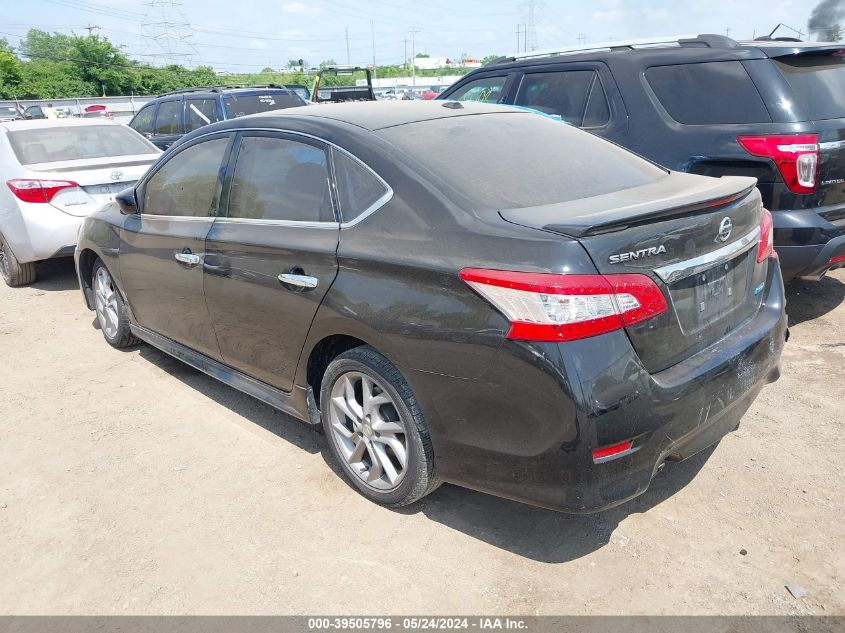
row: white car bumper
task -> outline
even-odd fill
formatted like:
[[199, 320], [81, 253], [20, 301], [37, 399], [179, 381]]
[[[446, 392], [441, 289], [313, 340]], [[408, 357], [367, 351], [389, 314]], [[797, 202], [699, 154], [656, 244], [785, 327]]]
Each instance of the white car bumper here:
[[71, 255], [77, 243], [79, 228], [86, 217], [70, 215], [48, 204], [32, 204], [19, 202], [20, 222], [16, 222], [17, 230], [5, 230], [5, 237], [17, 259], [22, 263], [47, 259], [56, 256]]

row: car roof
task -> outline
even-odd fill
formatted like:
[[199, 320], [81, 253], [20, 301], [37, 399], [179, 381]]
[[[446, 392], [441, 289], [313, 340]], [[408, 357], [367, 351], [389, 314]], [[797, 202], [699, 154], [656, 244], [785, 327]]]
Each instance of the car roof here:
[[812, 42], [780, 40], [749, 40], [737, 41], [721, 35], [703, 34], [696, 36], [675, 36], [601, 43], [527, 52], [501, 57], [471, 72], [467, 76], [476, 74], [480, 72], [573, 61], [605, 61], [613, 59], [622, 60], [642, 58], [653, 59], [654, 55], [670, 57], [674, 55], [694, 56], [697, 52], [703, 57], [734, 54], [747, 60], [748, 56], [773, 57], [807, 54], [817, 51], [831, 51], [845, 48], [845, 42]]
[[55, 119], [42, 119], [20, 120], [7, 122], [0, 124], [0, 129], [6, 132], [30, 129], [70, 127], [112, 126], [116, 125], [120, 126], [120, 123], [104, 118], [59, 118]]
[[513, 113], [518, 111], [511, 107], [475, 102], [455, 102], [454, 101], [374, 101], [316, 104], [274, 111], [235, 119], [248, 126], [250, 121], [258, 117], [270, 119], [288, 117], [304, 118], [309, 117], [333, 120], [357, 126], [371, 131], [428, 120], [451, 117], [495, 113]]

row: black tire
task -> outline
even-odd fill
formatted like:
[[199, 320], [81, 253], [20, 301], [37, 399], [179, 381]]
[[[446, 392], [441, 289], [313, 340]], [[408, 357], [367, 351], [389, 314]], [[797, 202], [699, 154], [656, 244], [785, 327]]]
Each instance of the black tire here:
[[[375, 502], [388, 507], [399, 507], [411, 504], [435, 490], [441, 483], [435, 469], [435, 460], [428, 429], [416, 397], [400, 372], [392, 363], [370, 346], [361, 346], [338, 355], [328, 366], [322, 380], [320, 407], [323, 429], [332, 452], [346, 479], [366, 497]], [[330, 419], [331, 393], [336, 382], [350, 372], [364, 374], [374, 379], [390, 397], [405, 430], [404, 434], [407, 460], [403, 476], [396, 487], [389, 490], [377, 490], [370, 486], [353, 470], [341, 452]]]
[[20, 263], [1, 234], [0, 236], [0, 275], [9, 287], [18, 287], [30, 284], [34, 282], [36, 278], [35, 262]]
[[115, 348], [120, 349], [140, 344], [140, 340], [131, 333], [130, 321], [124, 300], [104, 263], [98, 259], [95, 263], [92, 270], [91, 286], [95, 296], [94, 300], [96, 305], [97, 280], [100, 269], [104, 270], [110, 285], [110, 289], [114, 292], [115, 308], [117, 323], [113, 332], [109, 332], [103, 325], [103, 319], [99, 310], [95, 310], [101, 330], [106, 341]]

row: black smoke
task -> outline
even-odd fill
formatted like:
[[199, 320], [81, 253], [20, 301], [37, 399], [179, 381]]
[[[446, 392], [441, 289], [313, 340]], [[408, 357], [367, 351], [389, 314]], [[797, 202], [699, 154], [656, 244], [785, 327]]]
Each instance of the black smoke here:
[[840, 22], [845, 15], [845, 0], [823, 0], [814, 7], [808, 22], [808, 28], [811, 34], [823, 39], [829, 39], [835, 34], [839, 34], [840, 30]]

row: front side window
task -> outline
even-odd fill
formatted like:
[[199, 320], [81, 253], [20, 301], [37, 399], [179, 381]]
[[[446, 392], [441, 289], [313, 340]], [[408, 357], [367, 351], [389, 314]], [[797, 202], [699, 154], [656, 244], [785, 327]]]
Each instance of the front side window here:
[[368, 169], [358, 161], [343, 152], [334, 150], [333, 159], [341, 212], [341, 216], [344, 222], [351, 222], [369, 209], [381, 199], [388, 191], [385, 185]]
[[504, 87], [507, 80], [507, 76], [499, 76], [495, 77], [488, 77], [469, 82], [458, 89], [448, 97], [449, 100], [466, 101], [477, 101], [487, 103], [501, 103], [504, 97]]
[[229, 196], [228, 217], [233, 218], [312, 222], [335, 222], [330, 194], [326, 152], [321, 148], [308, 144], [277, 137], [245, 136], [240, 144]]
[[598, 127], [608, 122], [609, 114], [606, 97], [597, 73], [592, 70], [575, 70], [560, 72], [534, 73], [525, 75], [521, 83], [514, 104], [541, 111], [547, 114], [560, 116], [564, 121], [579, 127]]
[[216, 99], [210, 98], [204, 99], [187, 99], [185, 103], [185, 129], [186, 133], [219, 120]]
[[214, 215], [213, 205], [219, 187], [221, 166], [229, 140], [227, 136], [203, 142], [189, 147], [175, 154], [150, 178], [145, 187], [143, 213], [153, 215], [204, 217]]
[[152, 132], [152, 127], [155, 110], [155, 104], [145, 106], [135, 117], [131, 122], [130, 125], [133, 129], [142, 134], [148, 134]]
[[155, 135], [173, 135], [182, 134], [182, 123], [181, 119], [182, 113], [182, 101], [167, 101], [161, 103], [159, 107], [155, 125]]

